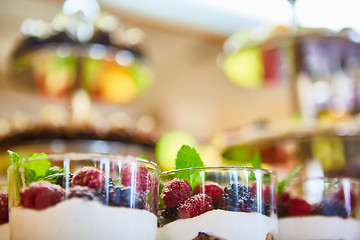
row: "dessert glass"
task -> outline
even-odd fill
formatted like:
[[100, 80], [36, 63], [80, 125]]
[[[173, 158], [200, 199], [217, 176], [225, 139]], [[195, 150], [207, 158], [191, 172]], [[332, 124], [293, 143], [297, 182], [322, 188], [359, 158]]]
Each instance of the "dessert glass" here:
[[8, 240], [9, 238], [9, 231], [8, 212], [8, 189], [7, 182], [3, 182], [1, 183], [0, 184], [0, 240]]
[[344, 178], [307, 178], [307, 179], [293, 181], [285, 190], [278, 200], [279, 234], [278, 236], [280, 240], [284, 240], [291, 239], [295, 240], [299, 239], [327, 239], [331, 240], [336, 239], [356, 240], [360, 239], [360, 182], [358, 179]]
[[29, 239], [45, 240], [52, 239], [144, 239], [156, 239], [158, 194], [158, 186], [160, 170], [156, 164], [147, 160], [128, 156], [111, 155], [92, 153], [68, 153], [66, 154], [57, 154], [28, 159], [11, 165], [8, 170], [10, 219], [10, 236], [12, 240], [20, 239], [24, 240]]
[[158, 240], [173, 239], [171, 240], [208, 239], [240, 239], [257, 240], [276, 239], [277, 231], [277, 220], [275, 203], [276, 191], [276, 178], [274, 173], [267, 170], [243, 167], [204, 167], [202, 168], [192, 168], [163, 172], [160, 176], [160, 186], [158, 222]]

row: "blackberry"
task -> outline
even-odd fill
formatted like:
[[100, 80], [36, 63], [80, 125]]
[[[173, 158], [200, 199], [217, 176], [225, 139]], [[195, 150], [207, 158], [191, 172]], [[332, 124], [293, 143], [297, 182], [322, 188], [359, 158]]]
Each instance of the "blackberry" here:
[[[61, 187], [65, 189], [67, 187], [66, 180], [66, 174], [64, 174], [58, 178], [56, 184], [61, 186]], [[71, 183], [73, 176], [73, 174], [69, 173], [68, 174], [68, 186], [71, 187]]]
[[261, 200], [261, 206], [259, 206], [256, 198], [256, 194], [250, 189], [252, 188], [239, 184], [231, 183], [225, 187], [223, 196], [222, 197], [222, 201], [221, 206], [224, 210], [242, 212], [258, 212], [265, 215], [269, 216], [271, 214], [272, 210], [270, 202], [266, 200]]
[[279, 218], [282, 217], [286, 217], [288, 215], [287, 212], [287, 205], [285, 203], [279, 202], [277, 206], [277, 214]]
[[338, 216], [344, 218], [348, 217], [349, 215], [347, 211], [347, 210], [342, 202], [335, 201], [331, 200], [332, 201], [326, 201], [326, 200], [314, 205], [311, 212], [312, 215], [316, 215], [333, 216]]
[[180, 218], [178, 212], [177, 208], [168, 207], [164, 209], [163, 209], [158, 212], [159, 220], [159, 226], [162, 226], [166, 224], [176, 220]]
[[75, 186], [71, 188], [67, 197], [68, 199], [73, 198], [81, 198], [89, 200], [95, 200], [99, 199], [100, 196], [99, 191], [94, 190], [87, 187], [79, 186]]
[[109, 190], [109, 198], [108, 205], [111, 206], [118, 206], [135, 208], [140, 209], [147, 209], [146, 205], [144, 201], [140, 195], [132, 190], [131, 188], [127, 187], [110, 187]]

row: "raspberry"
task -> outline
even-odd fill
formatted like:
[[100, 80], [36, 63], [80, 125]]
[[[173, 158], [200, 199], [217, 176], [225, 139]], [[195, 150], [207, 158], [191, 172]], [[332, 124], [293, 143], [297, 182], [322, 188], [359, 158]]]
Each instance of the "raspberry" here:
[[188, 198], [191, 197], [192, 193], [192, 189], [190, 185], [190, 183], [185, 180], [181, 180], [177, 178], [172, 179], [174, 180], [169, 181], [163, 189], [162, 195], [161, 196], [164, 204], [168, 207], [177, 207], [182, 203]]
[[213, 210], [213, 205], [212, 198], [209, 196], [205, 194], [197, 194], [185, 200], [185, 202], [181, 204], [178, 208], [178, 210], [180, 218], [191, 218], [199, 215], [211, 210]]
[[[272, 200], [271, 199], [271, 190], [269, 186], [268, 185], [264, 185], [266, 186], [263, 186], [262, 191], [262, 199], [268, 201]], [[257, 192], [257, 186], [256, 182], [251, 185], [251, 191], [254, 196], [256, 196]]]
[[6, 193], [0, 193], [0, 224], [2, 224], [8, 222], [8, 194]]
[[291, 198], [289, 192], [283, 192], [280, 196], [278, 200], [279, 203], [288, 203], [288, 202], [290, 199]]
[[64, 199], [65, 192], [60, 186], [50, 183], [46, 181], [35, 182], [31, 183], [28, 187], [21, 190], [20, 195], [21, 199], [21, 203], [24, 208], [30, 208], [39, 210], [47, 208], [56, 204]]
[[[340, 189], [336, 192], [334, 194], [334, 199], [342, 202], [345, 203], [345, 196], [344, 189], [342, 188]], [[351, 208], [355, 208], [356, 202], [356, 195], [353, 189], [350, 189], [350, 191], [349, 196], [346, 197], [350, 197], [349, 198], [351, 206]]]
[[124, 186], [129, 187], [135, 187], [136, 185], [136, 191], [140, 194], [144, 194], [150, 191], [151, 183], [151, 177], [148, 171], [145, 166], [137, 165], [136, 166], [129, 164], [123, 170], [121, 174], [121, 182]]
[[217, 207], [219, 204], [221, 197], [224, 192], [223, 188], [218, 184], [216, 182], [210, 181], [206, 181], [202, 184], [200, 184], [194, 188], [194, 195], [201, 193], [204, 193], [211, 197], [213, 201], [214, 206]]
[[304, 200], [299, 198], [293, 198], [289, 200], [286, 210], [289, 216], [306, 216], [311, 214], [311, 205]]
[[144, 201], [141, 197], [140, 195], [135, 192], [133, 192], [131, 188], [127, 187], [110, 187], [109, 200], [109, 205], [112, 206], [118, 206], [134, 208], [141, 209], [146, 209], [146, 205]]
[[84, 186], [95, 189], [99, 189], [104, 190], [105, 186], [106, 179], [104, 174], [105, 173], [93, 167], [87, 166], [82, 168], [75, 172], [71, 181], [71, 185], [74, 186]]

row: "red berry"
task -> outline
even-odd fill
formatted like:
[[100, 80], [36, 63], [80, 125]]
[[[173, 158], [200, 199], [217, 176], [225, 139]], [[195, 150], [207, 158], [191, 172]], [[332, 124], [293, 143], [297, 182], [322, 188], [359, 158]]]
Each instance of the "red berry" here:
[[163, 189], [162, 195], [161, 196], [164, 204], [168, 207], [177, 207], [182, 203], [188, 198], [191, 197], [192, 193], [192, 189], [190, 183], [185, 180], [182, 180], [175, 178], [174, 179], [168, 182]]
[[217, 183], [212, 181], [205, 181], [205, 182], [200, 184], [194, 188], [194, 195], [201, 193], [202, 193], [206, 194], [212, 198], [214, 206], [218, 206], [219, 203], [222, 195], [224, 192], [223, 188]]
[[149, 172], [145, 166], [128, 164], [123, 170], [121, 174], [121, 182], [124, 186], [129, 187], [135, 187], [136, 185], [136, 190], [139, 194], [143, 194], [149, 192], [151, 187], [151, 180], [152, 180], [150, 175]]
[[[342, 186], [338, 191], [334, 193], [334, 199], [335, 199], [344, 203], [346, 203], [345, 196], [346, 195]], [[353, 189], [350, 189], [349, 196], [346, 197], [350, 199], [347, 201], [350, 201], [351, 208], [355, 208], [356, 202], [356, 195]]]
[[279, 203], [286, 203], [290, 200], [290, 196], [289, 192], [283, 192], [280, 196], [278, 200]]
[[289, 200], [287, 205], [287, 209], [286, 209], [289, 216], [306, 216], [311, 214], [311, 206], [309, 203], [302, 199], [298, 198], [293, 198]]
[[6, 193], [0, 193], [0, 224], [2, 224], [8, 222], [8, 194]]
[[213, 202], [211, 197], [206, 194], [198, 194], [189, 198], [182, 204], [178, 207], [178, 210], [180, 218], [189, 218], [197, 216], [211, 210], [213, 210]]
[[[263, 200], [270, 201], [271, 199], [271, 190], [269, 186], [268, 185], [264, 185], [262, 189], [262, 196]], [[252, 192], [255, 197], [257, 193], [257, 185], [255, 181], [251, 186], [251, 192]]]
[[87, 166], [82, 168], [75, 172], [73, 177], [71, 181], [71, 185], [74, 186], [83, 186], [95, 189], [99, 189], [103, 190], [105, 187], [106, 178], [105, 177], [104, 172], [101, 171], [94, 167]]
[[39, 210], [47, 208], [56, 204], [64, 199], [65, 191], [60, 186], [50, 183], [46, 181], [35, 182], [31, 183], [28, 187], [21, 190], [20, 195], [21, 199], [21, 203], [24, 208], [30, 208]]

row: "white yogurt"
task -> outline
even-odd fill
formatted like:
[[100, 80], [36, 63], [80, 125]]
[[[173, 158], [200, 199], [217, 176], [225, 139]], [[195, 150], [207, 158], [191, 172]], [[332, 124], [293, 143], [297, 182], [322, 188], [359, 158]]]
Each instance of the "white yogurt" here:
[[221, 210], [212, 210], [196, 217], [185, 219], [179, 219], [173, 222], [169, 223], [162, 227], [158, 228], [157, 237], [158, 240], [189, 240], [194, 238], [201, 232], [209, 233], [227, 240], [265, 240], [267, 234], [271, 232], [276, 240], [277, 226], [277, 219], [274, 217], [270, 217], [257, 213], [234, 212]]
[[73, 198], [62, 202], [52, 207], [40, 211], [31, 209], [17, 208], [10, 209], [10, 232], [12, 240], [65, 240], [77, 240], [81, 239], [94, 240], [104, 239], [109, 240], [113, 239], [152, 240], [156, 240], [157, 217], [152, 213], [145, 210], [133, 209], [122, 207], [112, 207], [103, 205], [99, 202]]
[[345, 219], [340, 217], [330, 216], [309, 216], [307, 217], [287, 217], [279, 219], [279, 228], [278, 239], [281, 240], [324, 240], [360, 240], [360, 221], [355, 219]]
[[1, 224], [0, 227], [0, 240], [9, 240], [9, 223], [3, 223], [5, 224]]

